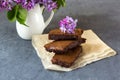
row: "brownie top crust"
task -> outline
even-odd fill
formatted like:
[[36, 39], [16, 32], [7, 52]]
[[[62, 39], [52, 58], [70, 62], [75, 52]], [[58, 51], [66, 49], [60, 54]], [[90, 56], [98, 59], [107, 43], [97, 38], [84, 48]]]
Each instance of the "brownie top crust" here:
[[49, 38], [51, 40], [75, 40], [79, 39], [79, 36], [80, 38], [83, 32], [83, 30], [81, 29], [75, 29], [74, 33], [65, 33], [63, 32], [59, 29], [53, 29], [55, 30], [51, 30], [49, 33], [48, 39]]
[[80, 45], [80, 41], [72, 40], [66, 40], [62, 41], [54, 41], [49, 43], [44, 46], [45, 47], [47, 51], [52, 52], [59, 53], [63, 53], [70, 49], [74, 48]]
[[79, 46], [75, 48], [70, 50], [64, 54], [55, 54], [52, 59], [53, 60], [51, 60], [53, 64], [55, 64], [65, 67], [70, 67], [75, 61], [79, 56], [82, 51], [82, 47], [80, 46]]

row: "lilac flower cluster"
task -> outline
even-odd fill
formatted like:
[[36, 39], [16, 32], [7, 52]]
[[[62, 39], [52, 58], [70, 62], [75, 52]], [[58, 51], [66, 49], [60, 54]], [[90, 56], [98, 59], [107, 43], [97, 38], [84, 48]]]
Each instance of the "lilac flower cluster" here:
[[77, 20], [73, 20], [72, 17], [66, 16], [67, 17], [62, 20], [61, 19], [59, 23], [60, 29], [61, 31], [65, 33], [65, 32], [70, 33], [74, 33], [74, 31], [77, 25]]
[[[35, 4], [41, 4], [45, 6], [45, 7], [48, 11], [52, 11], [53, 9], [57, 8], [57, 3], [55, 1], [51, 0], [0, 0], [0, 9], [4, 9], [11, 10], [13, 6], [16, 5], [20, 5], [24, 8], [28, 10], [32, 9], [33, 7], [34, 9]], [[14, 4], [14, 5], [13, 5], [13, 4]]]
[[43, 0], [43, 5], [48, 9], [46, 10], [51, 11], [56, 8], [57, 8], [57, 3], [52, 1], [53, 0]]
[[13, 6], [12, 3], [14, 2], [11, 0], [0, 0], [0, 10], [4, 9], [11, 10]]
[[32, 9], [35, 5], [35, 4], [34, 0], [22, 0], [21, 5], [22, 3], [23, 8], [26, 8], [28, 10]]

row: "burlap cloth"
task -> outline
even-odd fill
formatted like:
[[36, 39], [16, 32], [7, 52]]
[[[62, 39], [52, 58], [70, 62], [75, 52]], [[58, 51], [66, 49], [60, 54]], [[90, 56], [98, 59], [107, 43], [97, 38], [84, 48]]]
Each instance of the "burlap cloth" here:
[[82, 36], [82, 37], [88, 39], [85, 41], [87, 42], [83, 44], [82, 43], [83, 51], [80, 55], [79, 57], [71, 67], [69, 68], [60, 67], [60, 66], [52, 64], [51, 61], [51, 60], [54, 55], [54, 53], [50, 53], [45, 50], [44, 45], [47, 43], [51, 42], [51, 40], [48, 40], [48, 34], [40, 35], [34, 35], [32, 38], [32, 44], [36, 51], [38, 56], [39, 56], [45, 69], [55, 70], [60, 71], [70, 71], [78, 68], [83, 67], [86, 65], [99, 60], [109, 57], [116, 55], [116, 51], [115, 51], [103, 42], [92, 30], [85, 30]]

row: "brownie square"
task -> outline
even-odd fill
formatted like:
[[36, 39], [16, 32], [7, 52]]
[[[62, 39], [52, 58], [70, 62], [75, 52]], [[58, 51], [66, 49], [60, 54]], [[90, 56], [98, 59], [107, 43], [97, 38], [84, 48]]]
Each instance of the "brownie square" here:
[[64, 54], [55, 54], [52, 59], [51, 62], [52, 60], [52, 64], [56, 64], [62, 66], [62, 67], [66, 67], [67, 68], [72, 66], [72, 65], [79, 56], [82, 51], [82, 47], [80, 46], [79, 46], [75, 48], [70, 50]]
[[77, 39], [81, 38], [81, 36], [83, 32], [83, 30], [81, 29], [75, 29], [75, 32], [74, 30], [75, 33], [65, 33], [63, 32], [59, 29], [53, 29], [55, 30], [51, 30], [49, 33], [48, 39], [49, 38], [51, 40], [79, 40]]
[[61, 53], [67, 52], [68, 50], [76, 47], [80, 45], [80, 41], [72, 40], [65, 40], [63, 41], [54, 41], [49, 43], [44, 46], [45, 48], [48, 52]]

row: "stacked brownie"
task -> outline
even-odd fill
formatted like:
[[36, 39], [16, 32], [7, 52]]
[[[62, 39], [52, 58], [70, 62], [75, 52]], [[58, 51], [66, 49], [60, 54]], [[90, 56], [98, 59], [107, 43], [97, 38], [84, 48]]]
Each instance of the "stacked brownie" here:
[[53, 30], [49, 32], [49, 37], [48, 35], [49, 40], [54, 40], [54, 41], [49, 43], [44, 46], [47, 51], [50, 52], [54, 52], [55, 54], [52, 59], [53, 60], [51, 60], [53, 64], [55, 64], [59, 65], [63, 67], [70, 67], [75, 61], [78, 57], [79, 55], [82, 51], [82, 46], [81, 48], [80, 44], [85, 42], [85, 39], [83, 38], [81, 38], [81, 36], [83, 32], [83, 30], [81, 29], [75, 29], [74, 33], [65, 33], [60, 30], [60, 29], [57, 29]]

